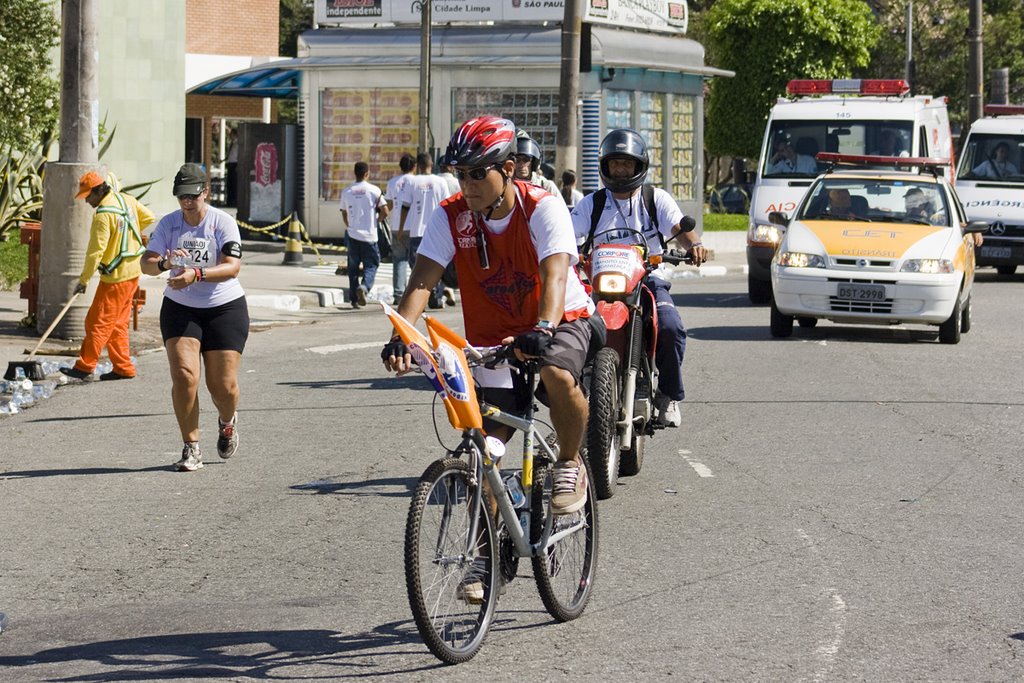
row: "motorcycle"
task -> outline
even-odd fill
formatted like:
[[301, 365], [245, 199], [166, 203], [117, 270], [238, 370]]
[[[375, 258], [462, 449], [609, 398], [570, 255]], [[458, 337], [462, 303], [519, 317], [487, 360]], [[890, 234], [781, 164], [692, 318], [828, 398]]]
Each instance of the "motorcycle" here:
[[597, 237], [613, 232], [619, 240], [627, 234], [635, 243], [598, 243], [583, 259], [584, 269], [592, 288], [592, 296], [607, 329], [607, 343], [596, 355], [589, 368], [589, 414], [586, 435], [587, 451], [596, 490], [600, 499], [608, 499], [614, 494], [619, 476], [633, 476], [640, 472], [644, 460], [645, 439], [661, 427], [655, 418], [655, 389], [657, 385], [657, 370], [655, 360], [658, 326], [656, 301], [653, 293], [644, 283], [645, 278], [662, 263], [678, 264], [691, 262], [688, 254], [677, 250], [666, 250], [663, 254], [651, 256], [643, 232], [631, 229], [616, 228], [598, 233]]

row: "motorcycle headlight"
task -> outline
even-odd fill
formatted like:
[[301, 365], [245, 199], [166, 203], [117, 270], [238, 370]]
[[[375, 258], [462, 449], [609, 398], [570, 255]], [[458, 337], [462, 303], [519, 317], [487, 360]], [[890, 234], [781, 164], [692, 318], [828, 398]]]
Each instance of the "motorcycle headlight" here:
[[912, 259], [905, 261], [901, 268], [901, 272], [922, 273], [928, 274], [949, 273], [954, 272], [953, 262], [948, 259]]
[[614, 273], [605, 273], [597, 276], [594, 285], [594, 290], [599, 293], [606, 294], [621, 294], [625, 292], [627, 280], [625, 275]]
[[775, 247], [781, 239], [781, 233], [777, 226], [773, 224], [754, 223], [748, 230], [747, 240], [748, 244], [755, 245], [770, 246]]
[[825, 268], [825, 260], [821, 255], [797, 252], [784, 252], [778, 255], [778, 264], [782, 266], [802, 268]]

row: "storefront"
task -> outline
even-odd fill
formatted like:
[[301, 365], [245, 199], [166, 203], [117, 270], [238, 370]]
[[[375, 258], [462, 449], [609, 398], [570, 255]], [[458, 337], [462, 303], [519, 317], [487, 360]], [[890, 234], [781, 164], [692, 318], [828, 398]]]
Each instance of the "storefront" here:
[[[342, 189], [353, 182], [353, 163], [367, 161], [372, 182], [382, 185], [398, 171], [398, 160], [404, 152], [415, 153], [418, 144], [420, 29], [408, 23], [418, 16], [388, 16], [399, 4], [369, 0], [356, 3], [320, 0], [317, 5], [318, 28], [300, 36], [298, 60], [292, 60], [303, 73], [300, 95], [304, 134], [302, 169], [304, 184], [303, 213], [308, 230], [315, 238], [340, 238], [343, 233], [338, 203]], [[633, 127], [645, 136], [652, 154], [649, 181], [671, 192], [685, 212], [699, 217], [702, 213], [703, 91], [705, 78], [733, 74], [705, 66], [703, 46], [680, 35], [685, 28], [685, 4], [651, 2], [662, 7], [660, 30], [644, 32], [597, 23], [585, 23], [580, 88], [580, 155], [576, 167], [584, 192], [598, 188], [598, 145], [606, 131], [620, 127]], [[546, 157], [553, 161], [559, 93], [561, 34], [558, 24], [502, 22], [491, 25], [474, 24], [434, 26], [431, 40], [432, 60], [429, 128], [435, 157], [441, 153], [453, 129], [464, 120], [478, 114], [496, 114], [510, 119], [538, 140]], [[376, 9], [375, 17], [328, 16], [328, 5]], [[492, 12], [513, 12], [511, 1], [492, 0]], [[369, 25], [334, 27], [323, 26], [330, 21]], [[624, 21], [619, 15], [601, 17], [612, 24]], [[561, 12], [560, 8], [542, 10], [541, 18]], [[450, 11], [467, 11], [462, 3], [451, 3]], [[588, 5], [609, 5], [604, 0], [591, 0]], [[445, 20], [435, 12], [434, 23]]]

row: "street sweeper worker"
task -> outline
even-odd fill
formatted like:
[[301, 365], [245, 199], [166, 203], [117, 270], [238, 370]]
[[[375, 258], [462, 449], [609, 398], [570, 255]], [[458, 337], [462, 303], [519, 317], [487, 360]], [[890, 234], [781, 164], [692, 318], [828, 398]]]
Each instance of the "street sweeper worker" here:
[[114, 190], [109, 183], [96, 172], [90, 171], [81, 176], [76, 199], [85, 199], [95, 210], [81, 274], [74, 290], [75, 295], [84, 293], [93, 274], [99, 271], [100, 281], [85, 320], [86, 335], [81, 345], [78, 358], [73, 368], [62, 368], [61, 372], [73, 378], [83, 380], [90, 378], [105, 346], [113, 368], [100, 376], [100, 380], [130, 379], [137, 372], [131, 361], [129, 347], [129, 326], [132, 302], [141, 272], [140, 258], [144, 251], [142, 232], [156, 220], [154, 214], [132, 196]]

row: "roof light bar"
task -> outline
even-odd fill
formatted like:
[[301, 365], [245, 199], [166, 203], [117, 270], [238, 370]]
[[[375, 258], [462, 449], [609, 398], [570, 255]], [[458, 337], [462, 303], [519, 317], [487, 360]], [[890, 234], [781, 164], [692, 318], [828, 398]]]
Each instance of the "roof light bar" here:
[[985, 104], [983, 107], [983, 114], [991, 116], [1020, 115], [1024, 115], [1024, 105]]
[[949, 159], [929, 157], [901, 157], [870, 155], [852, 155], [827, 152], [821, 152], [816, 155], [817, 160], [828, 163], [870, 166], [913, 167], [924, 168], [929, 167], [948, 166], [952, 163]]
[[857, 95], [903, 95], [909, 92], [909, 86], [904, 79], [793, 79], [787, 85], [787, 94], [794, 95], [852, 94]]

